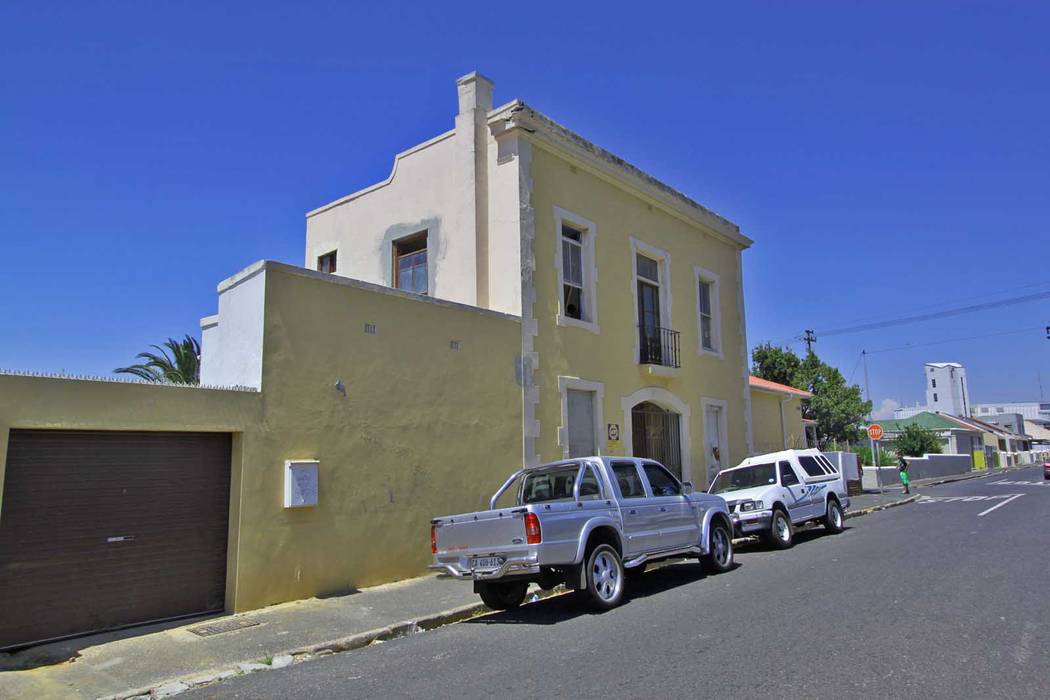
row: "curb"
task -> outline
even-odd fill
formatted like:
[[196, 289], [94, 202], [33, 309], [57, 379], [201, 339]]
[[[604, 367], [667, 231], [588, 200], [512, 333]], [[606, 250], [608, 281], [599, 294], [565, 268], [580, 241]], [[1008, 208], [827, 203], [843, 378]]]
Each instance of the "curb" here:
[[918, 500], [920, 496], [917, 494], [907, 498], [892, 502], [874, 506], [859, 510], [850, 510], [845, 513], [846, 519], [850, 519], [858, 517], [914, 502]]
[[[480, 602], [460, 606], [405, 621], [336, 639], [298, 647], [270, 654], [271, 663], [267, 664], [256, 661], [243, 661], [231, 666], [215, 670], [167, 680], [150, 686], [103, 697], [98, 700], [132, 700], [170, 697], [186, 691], [196, 689], [227, 679], [260, 671], [277, 669], [296, 663], [302, 663], [316, 658], [363, 648], [375, 643], [382, 643], [471, 619], [489, 613], [495, 612]], [[537, 590], [529, 595], [526, 604], [565, 594], [566, 590], [559, 586], [549, 591]]]

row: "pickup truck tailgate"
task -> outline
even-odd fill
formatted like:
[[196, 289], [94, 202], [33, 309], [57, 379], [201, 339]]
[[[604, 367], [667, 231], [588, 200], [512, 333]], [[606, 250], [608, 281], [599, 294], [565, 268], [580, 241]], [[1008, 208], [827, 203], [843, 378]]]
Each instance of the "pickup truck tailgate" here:
[[485, 554], [506, 552], [525, 548], [524, 509], [504, 509], [442, 517], [434, 520], [437, 553], [466, 554]]

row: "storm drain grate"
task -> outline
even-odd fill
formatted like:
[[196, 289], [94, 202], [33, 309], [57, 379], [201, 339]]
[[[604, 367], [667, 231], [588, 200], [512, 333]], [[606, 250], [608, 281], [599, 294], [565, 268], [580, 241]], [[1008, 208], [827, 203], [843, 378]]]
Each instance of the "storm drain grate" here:
[[255, 626], [262, 624], [261, 622], [244, 619], [234, 618], [190, 628], [189, 631], [201, 637], [208, 637], [220, 634]]

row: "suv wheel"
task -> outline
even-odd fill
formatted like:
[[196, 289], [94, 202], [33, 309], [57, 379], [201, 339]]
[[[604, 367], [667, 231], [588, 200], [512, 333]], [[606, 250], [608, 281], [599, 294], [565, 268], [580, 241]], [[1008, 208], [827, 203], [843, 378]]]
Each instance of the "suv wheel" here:
[[528, 587], [528, 582], [487, 582], [478, 585], [478, 593], [485, 605], [495, 610], [508, 610], [518, 607], [523, 601], [526, 595]]
[[765, 537], [766, 542], [771, 546], [778, 549], [786, 549], [791, 547], [793, 542], [793, 528], [790, 520], [784, 510], [777, 508], [774, 510], [771, 518], [770, 529]]
[[713, 573], [722, 573], [728, 571], [733, 566], [733, 549], [732, 538], [729, 530], [721, 521], [712, 524], [709, 540], [709, 554], [702, 556], [701, 561], [704, 568]]
[[829, 533], [836, 534], [842, 532], [844, 528], [844, 517], [841, 506], [836, 499], [829, 499], [827, 503], [826, 514], [823, 523], [824, 527]]
[[623, 597], [625, 578], [625, 572], [621, 558], [616, 549], [607, 544], [600, 544], [591, 551], [587, 558], [586, 578], [588, 599], [592, 607], [601, 610], [606, 610], [614, 607], [620, 603]]

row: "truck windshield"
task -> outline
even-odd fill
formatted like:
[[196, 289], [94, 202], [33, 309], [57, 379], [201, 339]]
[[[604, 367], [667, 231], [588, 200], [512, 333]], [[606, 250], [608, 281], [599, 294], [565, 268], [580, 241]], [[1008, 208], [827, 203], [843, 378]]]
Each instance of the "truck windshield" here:
[[723, 472], [716, 478], [709, 492], [714, 494], [747, 489], [760, 486], [766, 486], [776, 483], [775, 465], [771, 464], [758, 464]]
[[563, 500], [572, 500], [574, 484], [580, 467], [577, 463], [561, 467], [527, 472], [522, 479], [520, 503], [525, 504]]

